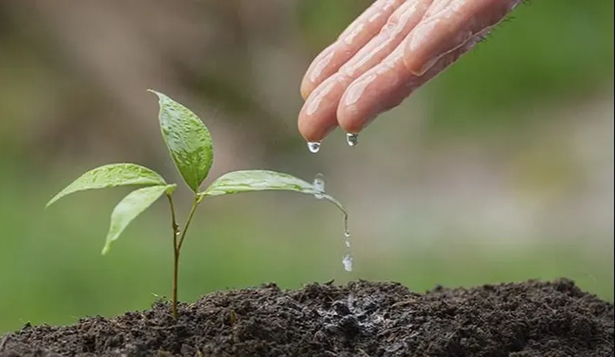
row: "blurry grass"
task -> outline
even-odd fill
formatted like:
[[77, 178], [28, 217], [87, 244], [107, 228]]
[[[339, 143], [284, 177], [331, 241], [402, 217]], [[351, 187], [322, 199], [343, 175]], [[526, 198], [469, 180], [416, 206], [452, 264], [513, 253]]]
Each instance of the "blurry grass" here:
[[[192, 301], [202, 294], [218, 289], [239, 288], [273, 281], [285, 288], [296, 288], [305, 283], [335, 279], [339, 283], [358, 278], [399, 281], [418, 291], [429, 289], [435, 285], [464, 286], [538, 278], [549, 279], [565, 276], [572, 278], [583, 288], [613, 301], [613, 259], [598, 259], [584, 254], [573, 247], [546, 247], [495, 254], [488, 248], [471, 245], [461, 238], [445, 239], [435, 247], [410, 242], [383, 257], [369, 255], [356, 243], [356, 271], [351, 274], [344, 273], [340, 261], [343, 250], [340, 213], [323, 203], [301, 195], [264, 193], [232, 196], [214, 199], [204, 203], [185, 245], [180, 278], [180, 299]], [[116, 315], [128, 310], [145, 309], [159, 296], [167, 296], [170, 290], [171, 244], [166, 205], [161, 201], [135, 221], [106, 258], [100, 255], [111, 209], [126, 191], [121, 189], [77, 194], [46, 211], [42, 210], [44, 203], [64, 182], [44, 187], [29, 185], [38, 178], [22, 179], [3, 175], [0, 181], [3, 192], [0, 204], [0, 225], [2, 232], [0, 243], [0, 333], [20, 328], [25, 322], [59, 324], [69, 324], [86, 315]]]

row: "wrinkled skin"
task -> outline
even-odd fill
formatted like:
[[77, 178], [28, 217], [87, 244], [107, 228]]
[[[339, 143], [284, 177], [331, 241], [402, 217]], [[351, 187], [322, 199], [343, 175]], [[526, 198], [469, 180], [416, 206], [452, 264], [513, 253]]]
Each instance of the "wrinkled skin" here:
[[511, 12], [521, 0], [377, 0], [348, 27], [333, 44], [326, 48], [313, 60], [302, 81], [301, 90], [305, 103], [299, 115], [298, 125], [301, 135], [309, 142], [320, 142], [339, 125], [345, 132], [357, 134], [381, 113], [397, 106], [414, 91], [450, 66], [486, 36], [488, 32]]

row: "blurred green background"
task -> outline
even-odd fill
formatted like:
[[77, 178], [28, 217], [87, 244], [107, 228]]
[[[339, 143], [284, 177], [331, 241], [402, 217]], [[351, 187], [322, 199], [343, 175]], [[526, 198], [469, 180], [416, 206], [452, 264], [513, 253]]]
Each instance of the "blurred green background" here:
[[[137, 162], [162, 172], [170, 180], [179, 180], [157, 129], [157, 101], [145, 88], [161, 90], [196, 111], [211, 129], [217, 156], [211, 178], [234, 169], [265, 168], [288, 172], [309, 180], [318, 172], [325, 174], [328, 190], [349, 208], [355, 266], [353, 273], [344, 272], [340, 259], [344, 253], [341, 215], [331, 206], [309, 197], [288, 193], [257, 193], [209, 199], [202, 205], [185, 245], [180, 276], [180, 299], [190, 301], [212, 290], [245, 287], [273, 281], [286, 288], [333, 279], [340, 283], [359, 278], [400, 281], [418, 292], [439, 284], [450, 286], [568, 277], [604, 299], [613, 301], [613, 0], [574, 1], [543, 0], [524, 5], [485, 42], [415, 94], [400, 107], [382, 116], [360, 136], [360, 146], [350, 149], [339, 131], [325, 141], [319, 155], [310, 155], [296, 129], [296, 117], [302, 103], [298, 87], [310, 60], [371, 2], [354, 0], [119, 1], [57, 1], [49, 2], [1, 2], [0, 11], [0, 333], [20, 328], [25, 323], [69, 324], [86, 315], [112, 316], [133, 309], [145, 309], [159, 296], [170, 295], [172, 254], [168, 211], [163, 200], [136, 220], [107, 257], [100, 256], [111, 209], [128, 191], [120, 189], [78, 194], [43, 212], [44, 202], [85, 170], [109, 162]], [[181, 186], [179, 204], [183, 216], [191, 198]]]

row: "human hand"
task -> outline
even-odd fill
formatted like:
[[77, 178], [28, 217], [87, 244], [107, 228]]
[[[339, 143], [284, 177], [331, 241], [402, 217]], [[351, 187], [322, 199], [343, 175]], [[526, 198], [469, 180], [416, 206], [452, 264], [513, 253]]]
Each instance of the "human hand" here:
[[319, 142], [338, 126], [348, 133], [357, 134], [381, 113], [397, 106], [415, 90], [446, 69], [485, 37], [521, 0], [377, 0], [348, 27], [335, 42], [320, 53], [314, 60], [305, 74], [301, 86], [301, 94], [306, 101], [299, 115], [298, 125], [301, 135], [309, 142]]

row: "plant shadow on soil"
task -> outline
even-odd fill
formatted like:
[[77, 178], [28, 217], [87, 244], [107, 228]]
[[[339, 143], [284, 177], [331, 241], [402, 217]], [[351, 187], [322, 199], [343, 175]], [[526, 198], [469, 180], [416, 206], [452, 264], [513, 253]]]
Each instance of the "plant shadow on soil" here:
[[612, 356], [614, 351], [614, 310], [612, 304], [580, 290], [571, 280], [562, 279], [550, 282], [531, 280], [525, 282], [452, 289], [437, 287], [423, 294], [413, 293], [401, 284], [359, 281], [339, 287], [332, 283], [306, 285], [303, 289], [282, 291], [273, 283], [256, 288], [216, 292], [204, 296], [195, 303], [181, 303], [178, 322], [171, 319], [169, 303], [157, 301], [150, 310], [129, 313], [110, 319], [100, 317], [84, 318], [74, 325], [61, 327], [27, 325], [20, 331], [5, 335], [0, 341], [0, 357], [119, 356], [341, 356]]

